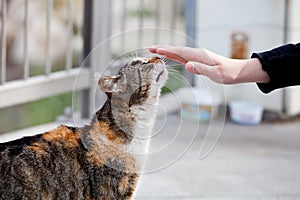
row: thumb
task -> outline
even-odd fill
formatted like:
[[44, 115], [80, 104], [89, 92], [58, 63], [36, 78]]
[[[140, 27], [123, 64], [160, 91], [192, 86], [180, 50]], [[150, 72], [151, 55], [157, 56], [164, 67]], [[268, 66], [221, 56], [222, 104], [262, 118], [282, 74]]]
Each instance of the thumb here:
[[206, 69], [208, 66], [204, 64], [196, 62], [192, 62], [190, 61], [186, 63], [185, 66], [186, 70], [194, 74], [203, 75], [205, 75], [202, 73], [206, 71], [205, 67]]
[[202, 75], [205, 76], [218, 83], [225, 83], [222, 81], [224, 81], [220, 72], [217, 68], [216, 66], [212, 66], [197, 62], [193, 62], [189, 61], [191, 62], [187, 62], [185, 66], [186, 70], [194, 74]]

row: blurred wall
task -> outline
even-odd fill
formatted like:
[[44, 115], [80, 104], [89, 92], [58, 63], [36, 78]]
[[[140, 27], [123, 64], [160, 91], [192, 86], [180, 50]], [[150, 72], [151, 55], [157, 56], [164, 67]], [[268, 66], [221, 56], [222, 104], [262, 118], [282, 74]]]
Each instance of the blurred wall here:
[[[288, 17], [289, 17], [288, 30], [288, 34], [287, 36], [288, 42], [299, 43], [300, 41], [300, 14], [299, 10], [300, 6], [300, 1], [298, 0], [290, 0], [289, 11], [290, 11]], [[285, 100], [286, 108], [286, 112], [291, 115], [295, 115], [300, 113], [300, 100], [299, 102], [300, 96], [300, 87], [298, 86], [296, 87], [291, 87], [286, 89], [286, 102]]]
[[[197, 32], [196, 36], [199, 46], [209, 49], [224, 56], [230, 57], [231, 51], [231, 34], [236, 31], [243, 31], [249, 36], [249, 48], [248, 57], [250, 57], [252, 52], [259, 52], [273, 48], [283, 44], [284, 40], [284, 0], [254, 0], [250, 1], [242, 0], [197, 0]], [[283, 93], [281, 89], [273, 92], [267, 95], [263, 94], [257, 87], [255, 83], [242, 84], [231, 86], [224, 86], [227, 101], [238, 99], [244, 99], [257, 101], [263, 103], [266, 109], [277, 111], [282, 111], [283, 97]], [[298, 9], [300, 1], [292, 0], [291, 2], [289, 16], [290, 27], [288, 37], [292, 41], [299, 41], [300, 29], [299, 22], [300, 18]], [[289, 105], [287, 111], [293, 114], [300, 112], [300, 103], [294, 102], [294, 98], [300, 99], [300, 93], [293, 89], [289, 89], [286, 96], [285, 101]], [[213, 88], [216, 84], [205, 78], [198, 76], [196, 82], [196, 86], [203, 87], [203, 79]], [[214, 92], [225, 93], [218, 88]]]

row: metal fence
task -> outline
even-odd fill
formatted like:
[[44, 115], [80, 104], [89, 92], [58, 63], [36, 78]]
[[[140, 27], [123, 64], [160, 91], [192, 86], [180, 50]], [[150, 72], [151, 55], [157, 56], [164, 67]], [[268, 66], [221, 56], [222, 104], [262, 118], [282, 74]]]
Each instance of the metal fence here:
[[[7, 70], [10, 66], [6, 64], [7, 56], [7, 23], [8, 19], [7, 16], [8, 4], [12, 1], [2, 0], [1, 5], [1, 53], [0, 58], [1, 62], [0, 71], [0, 108], [11, 106], [28, 102], [74, 90], [81, 90], [89, 87], [88, 72], [80, 71], [72, 68], [72, 34], [73, 30], [71, 14], [73, 1], [69, 0], [67, 2], [66, 11], [67, 15], [66, 32], [66, 45], [65, 68], [57, 72], [53, 72], [52, 67], [52, 61], [50, 56], [51, 52], [60, 47], [55, 47], [51, 45], [51, 32], [52, 26], [51, 26], [53, 11], [53, 0], [46, 0], [47, 7], [45, 8], [46, 18], [44, 26], [46, 29], [46, 45], [44, 51], [45, 55], [44, 72], [42, 75], [36, 76], [29, 76], [30, 61], [28, 53], [29, 47], [28, 40], [28, 36], [30, 33], [28, 20], [35, 20], [33, 19], [29, 19], [28, 0], [23, 0], [24, 5], [23, 10], [24, 8], [23, 25], [23, 63], [21, 67], [23, 74], [21, 78], [11, 81], [7, 80]], [[76, 77], [77, 77], [81, 84], [77, 88], [73, 88], [73, 84]], [[80, 77], [77, 73], [81, 73]]]
[[[30, 44], [28, 39], [30, 32], [29, 24], [30, 20], [29, 13], [35, 11], [29, 10], [29, 0], [17, 0], [23, 1], [24, 5], [22, 25], [23, 29], [23, 50], [22, 77], [11, 81], [7, 79], [7, 49], [8, 9], [9, 5], [13, 0], [1, 0], [1, 23], [0, 70], [0, 108], [8, 107], [71, 91], [82, 91], [83, 97], [81, 100], [84, 108], [89, 107], [82, 112], [86, 117], [95, 109], [91, 106], [93, 97], [93, 91], [96, 87], [92, 77], [95, 70], [93, 63], [98, 66], [102, 64], [106, 64], [107, 60], [111, 59], [114, 52], [128, 38], [124, 38], [113, 48], [113, 43], [108, 43], [108, 50], [100, 57], [91, 57], [89, 62], [84, 62], [88, 65], [80, 68], [75, 67], [72, 61], [73, 29], [72, 17], [74, 1], [68, 0], [65, 7], [66, 17], [66, 35], [65, 64], [64, 68], [54, 72], [51, 57], [52, 52], [61, 47], [52, 45], [51, 41], [53, 26], [52, 22], [53, 18], [53, 7], [58, 0], [38, 0], [47, 2], [44, 10], [46, 17], [44, 27], [46, 31], [45, 41], [46, 45], [44, 51], [45, 55], [44, 68], [43, 73], [36, 76], [30, 76], [31, 61], [28, 53]], [[146, 38], [143, 28], [148, 27], [158, 27], [185, 32], [186, 28], [184, 14], [186, 2], [191, 2], [191, 0], [186, 1], [182, 0], [169, 0], [165, 1], [153, 0], [133, 0], [129, 1], [125, 0], [85, 0], [83, 7], [83, 22], [82, 29], [83, 41], [82, 58], [84, 59], [92, 50], [95, 46], [113, 35], [132, 29], [139, 29], [136, 39], [139, 46], [143, 46], [143, 42]], [[158, 43], [160, 35], [157, 33], [151, 37], [153, 44]], [[169, 39], [175, 40], [174, 35], [170, 34]], [[166, 19], [165, 13], [168, 13], [168, 19]]]

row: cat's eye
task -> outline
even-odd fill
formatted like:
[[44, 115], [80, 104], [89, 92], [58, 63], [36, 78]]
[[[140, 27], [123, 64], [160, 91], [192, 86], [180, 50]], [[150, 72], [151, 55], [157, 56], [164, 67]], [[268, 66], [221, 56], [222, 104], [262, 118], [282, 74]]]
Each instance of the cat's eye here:
[[141, 65], [147, 64], [150, 62], [148, 61], [134, 60], [136, 61], [132, 61], [131, 64], [132, 65], [143, 64]]
[[132, 65], [136, 65], [141, 63], [142, 64], [143, 64], [142, 61], [138, 60], [134, 60], [136, 61], [132, 61], [131, 64]]

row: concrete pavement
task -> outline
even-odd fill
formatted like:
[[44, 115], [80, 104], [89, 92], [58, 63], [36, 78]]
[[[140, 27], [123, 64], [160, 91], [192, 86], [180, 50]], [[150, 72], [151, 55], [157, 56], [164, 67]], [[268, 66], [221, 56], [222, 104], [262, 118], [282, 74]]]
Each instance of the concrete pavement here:
[[[187, 146], [193, 137], [196, 122], [190, 120], [182, 119], [174, 115], [167, 118], [166, 122], [158, 121], [157, 123], [161, 130], [158, 136], [154, 137], [151, 147], [154, 155], [149, 158], [146, 170], [153, 172], [142, 175], [142, 180], [139, 186], [136, 199], [201, 199], [214, 200], [219, 199], [232, 200], [247, 200], [274, 199], [287, 200], [300, 199], [300, 121], [281, 123], [264, 123], [258, 126], [241, 126], [227, 121], [224, 125], [221, 136], [216, 146], [207, 157], [203, 159], [199, 159], [200, 147], [203, 141], [204, 133], [207, 133], [208, 127], [208, 123], [200, 123], [196, 138], [183, 156], [176, 160], [181, 151]], [[215, 144], [215, 139], [213, 131], [207, 134], [213, 136], [206, 139], [208, 146]], [[174, 135], [174, 131], [178, 128], [181, 122], [181, 133]], [[213, 126], [221, 126], [223, 122], [219, 120]], [[163, 169], [159, 169], [159, 167], [167, 166], [168, 161], [173, 164]], [[212, 130], [217, 127], [209, 127]]]
[[[280, 123], [263, 123], [258, 126], [241, 126], [219, 118], [212, 123], [198, 123], [192, 120], [182, 119], [177, 115], [171, 115], [158, 119], [154, 130], [147, 163], [135, 199], [140, 200], [166, 200], [170, 199], [185, 200], [268, 200], [300, 200], [300, 121]], [[0, 142], [20, 137], [25, 134], [39, 133], [58, 125], [54, 123], [38, 127], [31, 128], [0, 136]], [[209, 152], [207, 158], [205, 156]]]

